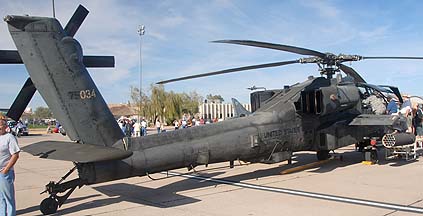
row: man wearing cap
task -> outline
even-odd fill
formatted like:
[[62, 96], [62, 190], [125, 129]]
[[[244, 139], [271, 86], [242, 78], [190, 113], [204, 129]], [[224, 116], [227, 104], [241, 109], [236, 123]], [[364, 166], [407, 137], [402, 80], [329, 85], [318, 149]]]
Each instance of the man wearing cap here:
[[398, 107], [396, 102], [393, 98], [392, 96], [388, 96], [388, 99], [389, 103], [387, 104], [386, 113], [389, 115], [393, 114], [398, 112]]
[[423, 136], [423, 104], [418, 104], [416, 112], [415, 117], [414, 116], [416, 134], [418, 138], [422, 138]]
[[7, 123], [6, 119], [0, 119], [0, 215], [15, 216], [16, 214], [14, 183], [15, 176], [13, 167], [18, 159], [20, 150], [16, 138], [12, 134], [6, 133]]

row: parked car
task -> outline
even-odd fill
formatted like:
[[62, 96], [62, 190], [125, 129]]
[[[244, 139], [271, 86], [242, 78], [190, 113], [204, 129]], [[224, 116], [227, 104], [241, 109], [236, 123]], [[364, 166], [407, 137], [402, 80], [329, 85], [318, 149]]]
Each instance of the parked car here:
[[27, 127], [24, 123], [20, 122], [17, 122], [13, 120], [9, 120], [7, 123], [9, 128], [10, 128], [10, 132], [14, 135], [20, 137], [21, 135], [26, 136], [30, 135]]

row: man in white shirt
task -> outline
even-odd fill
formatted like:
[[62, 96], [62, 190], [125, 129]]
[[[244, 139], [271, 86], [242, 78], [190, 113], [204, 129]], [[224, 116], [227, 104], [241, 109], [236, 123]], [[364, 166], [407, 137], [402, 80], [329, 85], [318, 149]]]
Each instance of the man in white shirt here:
[[14, 183], [15, 176], [13, 167], [18, 159], [20, 150], [16, 138], [11, 134], [6, 132], [7, 125], [7, 121], [3, 119], [0, 119], [0, 215], [15, 216], [16, 214]]
[[147, 123], [144, 118], [143, 118], [141, 122], [141, 136], [146, 136], [147, 134]]
[[413, 119], [412, 112], [412, 105], [410, 99], [408, 95], [404, 95], [403, 97], [404, 101], [402, 105], [401, 106], [400, 113], [406, 117], [407, 121], [407, 128], [408, 126], [407, 132], [411, 132], [410, 133], [413, 131], [412, 127], [412, 117]]
[[138, 121], [134, 123], [134, 129], [135, 137], [139, 137], [140, 136], [141, 128], [141, 123], [140, 125], [139, 121]]

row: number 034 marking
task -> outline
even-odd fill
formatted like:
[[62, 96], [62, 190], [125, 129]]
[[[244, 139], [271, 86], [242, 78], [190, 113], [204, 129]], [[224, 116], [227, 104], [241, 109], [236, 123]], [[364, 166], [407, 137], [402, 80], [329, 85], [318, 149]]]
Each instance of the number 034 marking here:
[[83, 99], [88, 99], [95, 98], [96, 96], [95, 90], [93, 89], [91, 90], [81, 90], [80, 93], [80, 98]]

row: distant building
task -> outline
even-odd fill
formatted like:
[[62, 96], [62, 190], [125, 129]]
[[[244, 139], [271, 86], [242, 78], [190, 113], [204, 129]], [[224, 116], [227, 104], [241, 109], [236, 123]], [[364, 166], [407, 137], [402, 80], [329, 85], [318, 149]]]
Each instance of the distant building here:
[[137, 114], [137, 109], [132, 106], [128, 104], [108, 104], [108, 106], [113, 115], [116, 119], [120, 118], [121, 116], [129, 118], [136, 118]]
[[32, 114], [33, 112], [32, 108], [30, 107], [26, 107], [26, 110], [25, 108], [24, 113], [28, 114]]
[[[199, 116], [204, 118], [205, 119], [215, 119], [213, 118], [224, 119], [234, 117], [234, 109], [232, 104], [230, 103], [208, 103], [207, 101], [204, 103], [200, 103], [199, 108]], [[251, 104], [242, 104], [247, 110], [251, 112]]]

